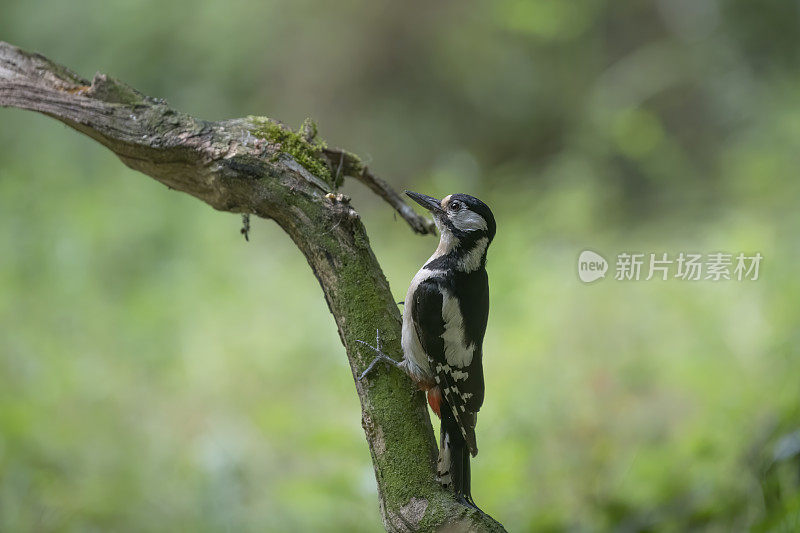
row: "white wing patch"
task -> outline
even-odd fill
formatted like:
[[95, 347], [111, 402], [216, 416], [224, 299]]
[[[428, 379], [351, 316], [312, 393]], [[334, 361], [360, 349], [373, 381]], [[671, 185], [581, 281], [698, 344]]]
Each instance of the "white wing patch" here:
[[443, 303], [442, 315], [446, 329], [442, 335], [444, 342], [445, 358], [450, 366], [458, 368], [464, 368], [470, 365], [473, 357], [475, 347], [474, 344], [466, 345], [465, 342], [463, 318], [457, 300], [451, 297], [446, 289], [442, 289]]

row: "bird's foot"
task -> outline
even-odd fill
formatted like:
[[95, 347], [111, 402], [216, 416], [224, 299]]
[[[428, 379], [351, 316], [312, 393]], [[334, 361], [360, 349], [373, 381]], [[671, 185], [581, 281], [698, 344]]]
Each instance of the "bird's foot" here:
[[376, 364], [382, 361], [398, 368], [400, 368], [400, 363], [389, 356], [382, 351], [379, 330], [376, 330], [376, 342], [375, 346], [371, 345], [366, 342], [361, 340], [356, 341], [368, 347], [376, 353], [376, 357], [358, 378], [358, 381], [363, 380], [374, 368]]

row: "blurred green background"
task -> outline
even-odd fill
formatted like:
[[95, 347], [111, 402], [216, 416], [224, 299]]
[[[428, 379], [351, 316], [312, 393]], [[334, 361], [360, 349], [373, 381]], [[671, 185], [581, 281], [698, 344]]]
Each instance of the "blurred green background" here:
[[[474, 499], [512, 531], [676, 531], [799, 530], [800, 438], [800, 333], [800, 210], [800, 3], [787, 0], [493, 1], [408, 2], [0, 0], [0, 39], [44, 54], [87, 77], [101, 70], [194, 115], [213, 120], [262, 113], [294, 126], [313, 116], [327, 142], [356, 152], [393, 185], [434, 195], [471, 192], [492, 206], [500, 228], [488, 260], [493, 306], [485, 345], [487, 396], [478, 431], [481, 453], [473, 463]], [[272, 222], [255, 220], [249, 244], [239, 235], [240, 217], [221, 213], [129, 170], [100, 146], [46, 117], [16, 110], [0, 110], [0, 531], [380, 531], [374, 479], [349, 367], [317, 282], [291, 241]], [[576, 278], [576, 258], [587, 247], [613, 259], [618, 252], [760, 252], [765, 258], [756, 282], [602, 281], [586, 286]], [[347, 184], [398, 301], [436, 241], [416, 236], [360, 184]]]

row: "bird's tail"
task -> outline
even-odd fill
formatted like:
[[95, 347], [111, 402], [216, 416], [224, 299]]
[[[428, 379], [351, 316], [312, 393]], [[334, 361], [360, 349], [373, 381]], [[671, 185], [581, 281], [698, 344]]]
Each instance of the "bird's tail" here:
[[454, 492], [456, 499], [477, 509], [471, 495], [470, 453], [466, 442], [449, 409], [442, 409], [442, 420], [440, 436], [440, 446], [437, 473], [440, 484], [444, 487], [450, 489]]

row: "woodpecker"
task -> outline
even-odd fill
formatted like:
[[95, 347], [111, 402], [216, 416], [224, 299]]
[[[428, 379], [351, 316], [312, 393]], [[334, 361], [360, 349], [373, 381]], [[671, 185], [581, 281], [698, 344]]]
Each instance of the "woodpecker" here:
[[440, 234], [439, 246], [413, 278], [404, 301], [401, 345], [403, 350], [403, 361], [397, 362], [381, 351], [379, 334], [375, 346], [362, 342], [379, 354], [358, 379], [363, 379], [379, 361], [390, 363], [407, 373], [422, 390], [426, 391], [429, 404], [441, 421], [440, 444], [437, 472], [438, 480], [444, 487], [452, 490], [457, 500], [463, 504], [478, 509], [471, 496], [470, 471], [470, 455], [474, 457], [478, 452], [475, 433], [477, 414], [484, 400], [484, 381], [482, 363], [482, 346], [488, 318], [489, 302], [488, 277], [485, 268], [487, 250], [495, 235], [496, 225], [491, 209], [479, 199], [465, 194], [452, 194], [440, 200], [423, 194], [406, 191], [408, 196], [430, 211]]

